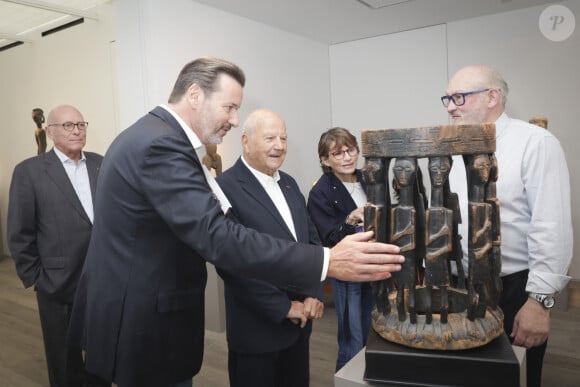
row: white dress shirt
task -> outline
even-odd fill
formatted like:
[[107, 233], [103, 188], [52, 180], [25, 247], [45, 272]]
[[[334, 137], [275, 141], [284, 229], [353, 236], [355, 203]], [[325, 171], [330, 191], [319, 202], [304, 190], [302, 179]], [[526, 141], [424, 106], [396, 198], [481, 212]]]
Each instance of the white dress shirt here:
[[57, 156], [62, 163], [68, 177], [88, 217], [92, 224], [94, 215], [93, 208], [92, 197], [86, 162], [86, 158], [84, 152], [81, 151], [81, 158], [77, 164], [62, 152], [55, 146], [54, 150]]
[[273, 176], [267, 175], [255, 169], [249, 165], [242, 155], [241, 160], [255, 177], [264, 189], [274, 204], [293, 236], [295, 241], [297, 241], [296, 233], [290, 209], [278, 183], [280, 176], [278, 171], [274, 172]]
[[[549, 131], [520, 120], [509, 118], [504, 112], [496, 122], [496, 156], [498, 163], [497, 197], [500, 201], [501, 232], [502, 276], [529, 269], [526, 291], [548, 294], [559, 292], [565, 287], [570, 278], [567, 273], [572, 257], [573, 238], [571, 216], [569, 174], [564, 154], [559, 142]], [[459, 231], [463, 236], [464, 266], [467, 267], [467, 213], [467, 204], [468, 200], [465, 167], [461, 156], [454, 156], [453, 167], [449, 177], [452, 190], [459, 194], [463, 223], [459, 225]]]

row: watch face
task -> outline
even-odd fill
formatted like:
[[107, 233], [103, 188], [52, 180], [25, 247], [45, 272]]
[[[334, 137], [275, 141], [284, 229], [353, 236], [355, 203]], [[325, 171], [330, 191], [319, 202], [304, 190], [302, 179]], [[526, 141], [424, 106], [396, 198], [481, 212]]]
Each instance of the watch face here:
[[543, 304], [545, 308], [551, 308], [555, 305], [555, 301], [554, 297], [550, 296], [548, 296], [543, 300]]

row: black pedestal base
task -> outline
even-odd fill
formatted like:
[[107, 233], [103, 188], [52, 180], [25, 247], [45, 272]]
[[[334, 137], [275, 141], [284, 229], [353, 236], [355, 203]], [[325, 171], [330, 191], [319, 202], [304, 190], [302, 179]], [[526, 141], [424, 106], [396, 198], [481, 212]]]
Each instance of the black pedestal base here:
[[435, 351], [414, 349], [386, 341], [375, 332], [371, 330], [367, 344], [365, 356], [366, 365], [364, 378], [367, 382], [398, 384], [404, 386], [431, 386], [510, 387], [518, 387], [520, 378], [519, 364], [507, 336], [503, 334], [485, 346], [473, 349], [452, 351]]

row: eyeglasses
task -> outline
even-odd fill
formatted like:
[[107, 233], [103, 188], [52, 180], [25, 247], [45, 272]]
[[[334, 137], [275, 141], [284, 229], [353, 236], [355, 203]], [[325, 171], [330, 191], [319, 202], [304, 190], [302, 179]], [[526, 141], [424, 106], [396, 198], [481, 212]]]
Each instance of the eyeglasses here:
[[353, 157], [358, 154], [358, 149], [355, 147], [349, 147], [348, 149], [330, 153], [330, 155], [334, 157], [337, 160], [341, 160], [343, 159], [345, 154], [348, 153], [349, 157]]
[[441, 100], [444, 106], [444, 107], [448, 107], [450, 102], [453, 101], [453, 103], [457, 106], [461, 106], [465, 104], [465, 97], [469, 95], [477, 94], [485, 92], [490, 90], [490, 88], [485, 88], [487, 89], [481, 89], [473, 91], [461, 93], [456, 93], [449, 96], [446, 95], [441, 97]]
[[87, 128], [89, 123], [87, 122], [75, 122], [77, 123], [69, 122], [64, 122], [66, 123], [58, 124], [50, 124], [47, 126], [61, 126], [64, 130], [68, 132], [72, 132], [75, 126], [77, 127], [80, 132], [85, 131]]

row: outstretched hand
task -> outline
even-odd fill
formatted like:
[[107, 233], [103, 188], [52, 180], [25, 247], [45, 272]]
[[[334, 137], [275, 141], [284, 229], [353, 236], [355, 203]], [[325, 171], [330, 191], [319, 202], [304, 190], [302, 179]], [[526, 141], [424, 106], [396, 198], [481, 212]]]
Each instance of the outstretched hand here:
[[330, 259], [327, 277], [330, 277], [345, 281], [352, 281], [359, 282], [383, 280], [391, 277], [391, 273], [401, 270], [401, 264], [404, 260], [403, 256], [399, 254], [400, 250], [398, 246], [376, 242], [368, 243], [373, 235], [373, 230], [364, 232], [348, 235], [330, 250]]

